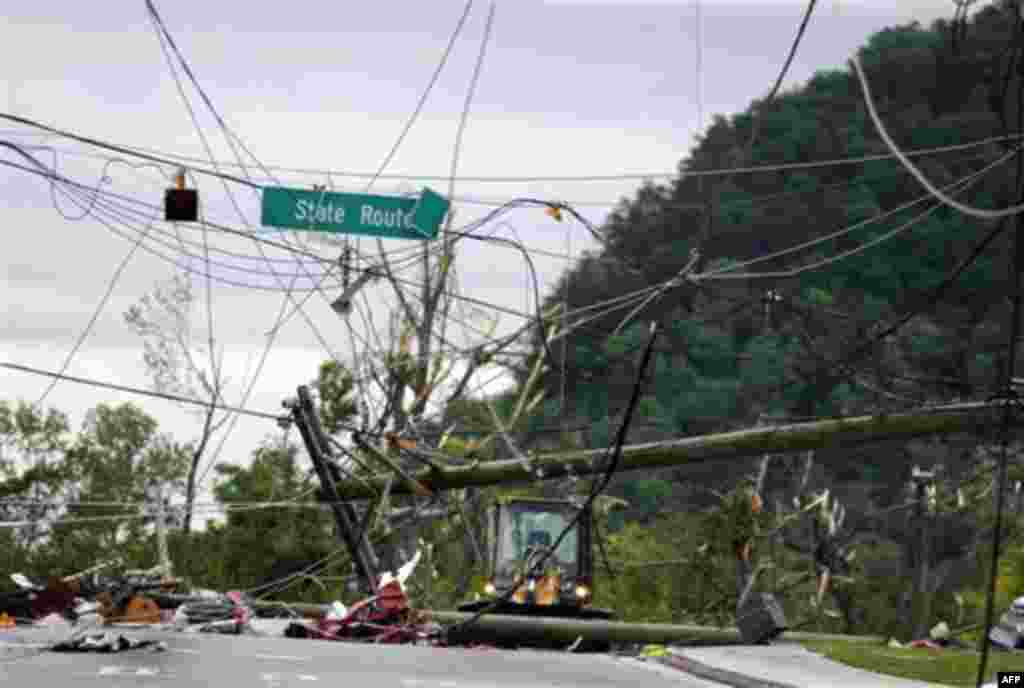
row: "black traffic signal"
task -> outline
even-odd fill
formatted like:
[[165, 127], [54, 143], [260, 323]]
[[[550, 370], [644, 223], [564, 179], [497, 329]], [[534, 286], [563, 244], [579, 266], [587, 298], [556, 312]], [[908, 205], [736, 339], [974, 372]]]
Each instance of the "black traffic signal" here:
[[175, 188], [166, 190], [165, 197], [165, 220], [176, 222], [195, 222], [198, 218], [198, 192], [194, 189]]

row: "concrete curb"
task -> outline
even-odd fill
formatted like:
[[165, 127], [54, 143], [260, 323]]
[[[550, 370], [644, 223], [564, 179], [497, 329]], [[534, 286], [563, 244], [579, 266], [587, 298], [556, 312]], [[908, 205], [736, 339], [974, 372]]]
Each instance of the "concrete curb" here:
[[661, 663], [694, 676], [726, 685], [735, 688], [801, 688], [794, 685], [769, 681], [714, 667], [681, 655], [671, 654], [670, 655], [656, 658]]

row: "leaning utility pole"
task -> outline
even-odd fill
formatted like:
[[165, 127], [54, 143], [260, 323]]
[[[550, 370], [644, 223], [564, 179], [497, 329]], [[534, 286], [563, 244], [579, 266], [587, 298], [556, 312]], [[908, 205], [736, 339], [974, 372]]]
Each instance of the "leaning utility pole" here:
[[317, 416], [308, 387], [301, 385], [298, 389], [298, 400], [285, 402], [285, 407], [291, 410], [292, 419], [300, 433], [321, 484], [324, 497], [329, 501], [336, 523], [338, 533], [348, 549], [358, 577], [366, 593], [374, 596], [379, 578], [379, 565], [376, 556], [363, 528], [359, 527], [359, 518], [352, 504], [343, 501], [337, 489], [336, 480], [340, 475], [337, 468], [329, 460], [331, 454], [328, 441]]
[[163, 577], [169, 578], [173, 578], [173, 569], [169, 554], [166, 524], [166, 516], [165, 493], [163, 483], [157, 483], [157, 513], [156, 530], [158, 549], [158, 563]]
[[[896, 414], [826, 419], [811, 422], [772, 426], [623, 447], [618, 472], [672, 467], [714, 461], [732, 461], [772, 453], [787, 453], [826, 448], [852, 447], [873, 442], [907, 440], [926, 436], [976, 432], [991, 427], [1002, 404], [978, 402], [926, 408]], [[570, 474], [581, 476], [600, 473], [605, 449], [539, 455], [532, 459], [529, 466], [519, 459], [496, 461], [459, 467], [443, 465], [446, 458], [443, 454], [418, 453], [432, 466], [410, 473], [410, 478], [432, 491], [520, 482], [535, 482], [539, 468], [544, 480], [563, 478]], [[365, 479], [338, 481], [335, 487], [343, 499], [370, 499], [380, 493], [392, 478], [391, 474], [370, 476]], [[409, 481], [394, 481], [391, 494], [410, 494]], [[1018, 416], [1013, 421], [1016, 426], [1024, 425], [1024, 417]]]

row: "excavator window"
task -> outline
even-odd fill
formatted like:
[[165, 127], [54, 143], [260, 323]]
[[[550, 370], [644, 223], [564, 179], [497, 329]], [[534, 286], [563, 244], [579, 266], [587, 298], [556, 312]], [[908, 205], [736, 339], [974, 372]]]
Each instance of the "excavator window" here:
[[[498, 549], [498, 558], [496, 569], [501, 577], [508, 576], [523, 563], [531, 548], [544, 547], [551, 547], [558, 536], [569, 522], [571, 516], [561, 510], [538, 508], [525, 508], [518, 505], [501, 510], [501, 537]], [[565, 574], [571, 576], [577, 574], [578, 534], [575, 526], [561, 542], [552, 559], [547, 560], [552, 564], [562, 568]]]
[[544, 530], [531, 530], [528, 536], [527, 543], [527, 547], [542, 547], [547, 548], [551, 546], [552, 542], [551, 534]]

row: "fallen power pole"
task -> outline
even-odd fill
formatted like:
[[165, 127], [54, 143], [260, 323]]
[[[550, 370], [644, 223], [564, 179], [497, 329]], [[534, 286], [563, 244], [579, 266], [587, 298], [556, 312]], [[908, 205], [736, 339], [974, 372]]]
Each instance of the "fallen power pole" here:
[[[662, 442], [624, 446], [617, 472], [678, 466], [713, 461], [730, 461], [771, 453], [783, 453], [825, 448], [848, 447], [882, 441], [905, 440], [927, 436], [975, 431], [994, 422], [994, 413], [1002, 407], [1000, 403], [967, 403], [926, 408], [897, 414], [826, 419], [810, 422], [771, 426]], [[540, 469], [544, 480], [599, 473], [604, 470], [602, 459], [605, 449], [539, 455], [532, 459], [530, 467], [518, 460], [506, 460], [454, 467], [443, 466], [436, 462], [430, 467], [413, 472], [410, 477], [432, 491], [538, 480], [536, 470]], [[337, 493], [344, 499], [370, 499], [383, 490], [391, 476], [377, 475], [358, 482], [349, 480], [335, 482]], [[409, 481], [395, 481], [390, 490], [394, 494], [410, 492]]]
[[307, 386], [299, 386], [298, 399], [284, 403], [291, 411], [292, 419], [300, 433], [321, 484], [324, 497], [329, 503], [336, 522], [338, 533], [348, 550], [357, 575], [365, 592], [370, 595], [377, 594], [376, 585], [379, 578], [379, 564], [374, 551], [365, 533], [366, 529], [359, 526], [359, 518], [352, 504], [343, 500], [337, 489], [337, 481], [341, 478], [339, 469], [327, 459], [331, 454], [327, 438], [322, 429]]
[[[568, 646], [581, 636], [587, 639], [628, 644], [745, 644], [738, 628], [672, 624], [634, 623], [590, 619], [586, 620], [565, 618], [527, 617], [499, 614], [490, 614], [481, 617], [474, 622], [472, 633], [475, 639], [563, 642]], [[851, 642], [881, 643], [884, 639], [874, 636], [857, 636], [787, 631], [782, 640], [789, 642], [841, 640]], [[417, 614], [435, 622], [446, 624], [465, 622], [474, 614], [453, 611], [417, 610]], [[304, 603], [288, 603], [287, 608], [310, 618], [322, 618], [329, 610], [327, 605]], [[256, 611], [278, 611], [283, 603], [256, 601], [251, 604]]]
[[[482, 617], [474, 622], [472, 632], [491, 639], [512, 641], [528, 639], [571, 644], [578, 638], [614, 643], [633, 644], [748, 644], [738, 628], [652, 623], [634, 623], [594, 619], [577, 619], [490, 614]], [[881, 643], [884, 639], [873, 636], [854, 636], [793, 632], [787, 631], [783, 637], [786, 642], [829, 640], [845, 640], [853, 642]], [[468, 620], [473, 614], [460, 612], [423, 610], [424, 616], [439, 623], [458, 623]]]

